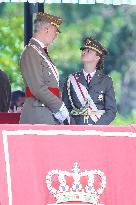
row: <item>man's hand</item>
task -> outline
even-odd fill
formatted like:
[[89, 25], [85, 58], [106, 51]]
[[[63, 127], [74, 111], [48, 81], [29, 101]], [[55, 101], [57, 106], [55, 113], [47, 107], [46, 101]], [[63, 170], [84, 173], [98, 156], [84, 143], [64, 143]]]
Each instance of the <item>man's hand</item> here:
[[66, 119], [67, 121], [67, 123], [70, 124], [70, 119], [68, 110], [65, 105], [64, 103], [63, 103], [60, 109], [57, 113], [53, 113], [54, 117], [61, 123], [63, 123]]

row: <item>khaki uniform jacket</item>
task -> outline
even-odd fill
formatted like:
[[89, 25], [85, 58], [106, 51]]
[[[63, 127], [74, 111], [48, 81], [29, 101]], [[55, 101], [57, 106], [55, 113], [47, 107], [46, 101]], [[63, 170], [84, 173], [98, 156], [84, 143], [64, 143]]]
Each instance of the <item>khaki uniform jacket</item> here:
[[22, 113], [21, 114], [20, 123], [25, 124], [58, 124], [58, 123], [55, 119], [52, 114], [58, 112], [63, 103], [61, 99], [53, 94], [48, 88], [50, 87], [57, 88], [58, 88], [58, 84], [56, 79], [50, 67], [43, 57], [30, 45], [32, 45], [36, 46], [45, 57], [50, 61], [49, 57], [48, 56], [45, 52], [43, 48], [33, 39], [31, 39], [29, 44], [24, 50], [21, 56], [20, 65], [24, 82], [26, 87], [28, 86], [30, 89], [34, 97], [27, 97], [23, 107]]

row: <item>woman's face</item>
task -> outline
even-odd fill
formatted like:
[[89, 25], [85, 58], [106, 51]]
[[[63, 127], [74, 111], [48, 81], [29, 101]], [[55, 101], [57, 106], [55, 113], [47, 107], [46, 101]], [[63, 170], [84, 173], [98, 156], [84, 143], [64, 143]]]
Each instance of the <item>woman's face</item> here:
[[81, 54], [81, 61], [84, 63], [89, 63], [96, 62], [96, 64], [97, 64], [100, 58], [95, 51], [94, 51], [90, 49], [87, 48], [83, 50]]

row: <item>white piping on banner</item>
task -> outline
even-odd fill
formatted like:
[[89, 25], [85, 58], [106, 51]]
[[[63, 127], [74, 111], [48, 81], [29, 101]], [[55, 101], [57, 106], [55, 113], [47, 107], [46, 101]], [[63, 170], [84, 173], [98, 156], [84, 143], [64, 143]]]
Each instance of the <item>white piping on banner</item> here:
[[12, 205], [12, 192], [11, 181], [10, 166], [9, 154], [8, 145], [7, 133], [6, 131], [2, 131], [3, 137], [4, 152], [5, 156], [6, 168], [7, 179], [8, 191], [8, 203], [9, 201], [8, 205]]
[[110, 132], [106, 131], [90, 130], [83, 130], [79, 131], [75, 130], [35, 130], [27, 129], [29, 130], [24, 130], [8, 131], [4, 131], [3, 129], [2, 133], [6, 133], [4, 134], [5, 136], [10, 135], [16, 136], [23, 135], [32, 135], [30, 134], [37, 135], [54, 136], [59, 135], [74, 136], [72, 135], [77, 136], [96, 136], [113, 137], [127, 137], [134, 138], [136, 137], [136, 133], [132, 132]]

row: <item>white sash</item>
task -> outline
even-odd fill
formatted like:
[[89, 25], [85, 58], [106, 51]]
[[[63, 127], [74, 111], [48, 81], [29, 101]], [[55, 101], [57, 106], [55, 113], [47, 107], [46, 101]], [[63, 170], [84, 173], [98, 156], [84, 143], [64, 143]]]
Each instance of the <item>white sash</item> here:
[[31, 44], [29, 45], [31, 46], [37, 51], [39, 55], [43, 58], [50, 68], [54, 76], [57, 81], [59, 87], [59, 74], [57, 69], [56, 66], [51, 63], [52, 62], [48, 60], [44, 54], [43, 56], [43, 54], [35, 45]]
[[[86, 102], [85, 98], [86, 99], [87, 99], [89, 103], [89, 105], [93, 112], [94, 111], [98, 111], [98, 109], [91, 97], [88, 92], [88, 91], [84, 85], [82, 85], [79, 81], [79, 84], [84, 95], [84, 97], [82, 94], [76, 81], [73, 75], [71, 74], [69, 77], [72, 85], [74, 89], [74, 91], [75, 91], [78, 98], [78, 99], [82, 105], [83, 106], [85, 106]], [[103, 115], [101, 114], [91, 114], [90, 118], [96, 123], [100, 118]]]

